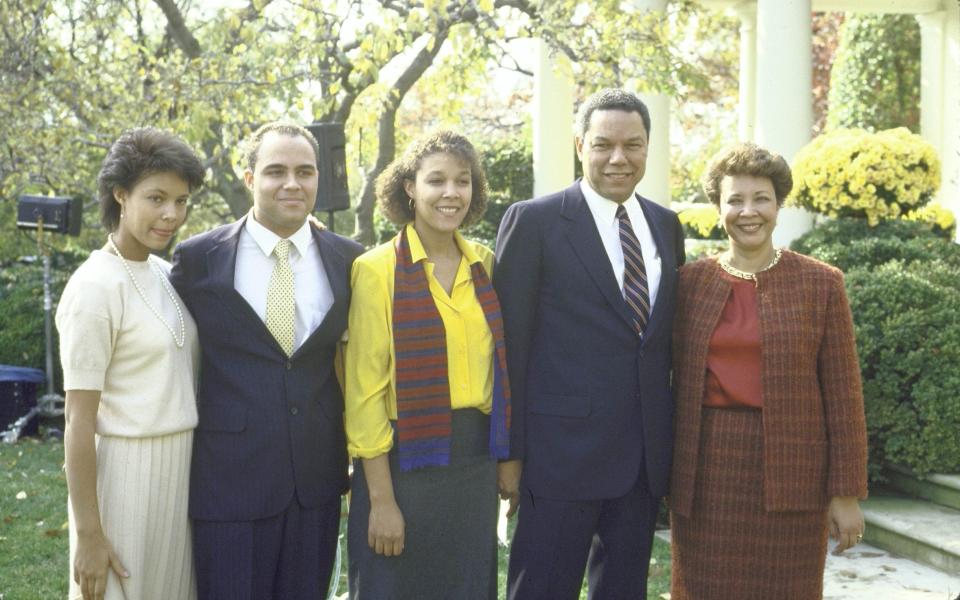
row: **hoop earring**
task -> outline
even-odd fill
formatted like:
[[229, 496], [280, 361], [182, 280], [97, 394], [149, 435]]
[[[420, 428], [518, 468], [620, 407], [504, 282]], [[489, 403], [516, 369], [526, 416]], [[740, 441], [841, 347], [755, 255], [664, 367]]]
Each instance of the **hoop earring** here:
[[411, 212], [415, 212], [415, 201], [413, 197], [410, 197], [409, 200], [408, 205]]

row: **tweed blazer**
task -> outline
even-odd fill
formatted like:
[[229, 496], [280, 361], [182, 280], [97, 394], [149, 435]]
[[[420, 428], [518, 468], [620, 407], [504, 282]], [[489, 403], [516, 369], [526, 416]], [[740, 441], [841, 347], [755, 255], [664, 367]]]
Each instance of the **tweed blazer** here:
[[[841, 272], [832, 266], [784, 249], [780, 263], [757, 276], [758, 306], [761, 335], [761, 381], [763, 393], [763, 450], [764, 504], [767, 511], [823, 510], [833, 496], [867, 497], [867, 443], [861, 382], [851, 314]], [[715, 258], [698, 261], [681, 268], [673, 336], [673, 360], [676, 408], [674, 453], [670, 499], [671, 508], [681, 515], [690, 516], [698, 468], [701, 416], [709, 342], [732, 288]]]

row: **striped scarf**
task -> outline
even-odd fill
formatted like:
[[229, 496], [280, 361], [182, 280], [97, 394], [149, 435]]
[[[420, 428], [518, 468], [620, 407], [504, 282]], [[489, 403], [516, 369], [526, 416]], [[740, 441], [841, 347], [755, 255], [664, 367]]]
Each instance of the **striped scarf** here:
[[[444, 324], [430, 292], [423, 260], [413, 263], [405, 226], [395, 239], [396, 259], [393, 305], [393, 332], [396, 370], [398, 451], [401, 472], [423, 467], [449, 464], [451, 427], [450, 391], [447, 367], [447, 351]], [[510, 397], [500, 303], [481, 262], [470, 265], [475, 294], [483, 310], [495, 344], [493, 397], [489, 441], [491, 457], [506, 459], [509, 451]]]

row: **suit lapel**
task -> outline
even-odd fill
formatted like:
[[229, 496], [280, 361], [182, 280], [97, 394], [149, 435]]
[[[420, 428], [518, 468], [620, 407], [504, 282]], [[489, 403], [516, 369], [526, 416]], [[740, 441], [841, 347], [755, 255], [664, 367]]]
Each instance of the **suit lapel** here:
[[333, 295], [333, 302], [321, 322], [294, 353], [294, 355], [307, 351], [314, 345], [324, 338], [322, 333], [340, 319], [336, 316], [345, 311], [346, 305], [349, 300], [349, 290], [347, 286], [347, 279], [344, 275], [346, 271], [346, 259], [343, 255], [329, 239], [315, 228], [311, 228], [311, 232], [317, 245], [324, 271], [323, 273], [318, 273], [318, 276], [326, 276]]
[[663, 315], [668, 311], [672, 311], [673, 307], [668, 305], [673, 303], [666, 292], [673, 289], [676, 276], [676, 258], [673, 254], [673, 248], [665, 238], [666, 234], [663, 230], [664, 225], [656, 217], [649, 205], [650, 201], [635, 194], [634, 198], [640, 205], [656, 246], [661, 262], [661, 275], [658, 296], [653, 308], [644, 336], [644, 340], [652, 338], [655, 331], [663, 320]]
[[567, 235], [574, 250], [584, 267], [612, 308], [624, 321], [625, 325], [633, 329], [633, 319], [621, 293], [608, 256], [601, 239], [594, 219], [584, 198], [578, 181], [564, 192], [561, 215], [571, 223]]
[[254, 332], [266, 342], [272, 344], [278, 351], [283, 352], [279, 345], [257, 313], [235, 288], [234, 282], [239, 241], [247, 216], [227, 228], [222, 239], [207, 252], [207, 272], [211, 282], [212, 291], [220, 298], [223, 304], [248, 331]]

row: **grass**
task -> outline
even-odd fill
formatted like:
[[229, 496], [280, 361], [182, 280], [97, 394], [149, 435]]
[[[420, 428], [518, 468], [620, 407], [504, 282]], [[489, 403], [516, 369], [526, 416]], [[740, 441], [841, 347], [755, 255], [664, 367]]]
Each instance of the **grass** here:
[[41, 442], [34, 438], [24, 438], [14, 445], [0, 444], [0, 600], [45, 600], [66, 597], [68, 586], [68, 557], [69, 547], [67, 523], [66, 482], [62, 468], [63, 458], [63, 442], [53, 440]]
[[[66, 483], [63, 471], [63, 443], [57, 440], [41, 441], [34, 438], [24, 438], [14, 445], [0, 444], [0, 600], [45, 600], [66, 597], [68, 586], [68, 558], [69, 548], [66, 507]], [[659, 539], [655, 539], [648, 583], [648, 598], [656, 600], [669, 591], [670, 571], [669, 546]], [[345, 517], [341, 524], [343, 562], [338, 583], [338, 597], [347, 598]], [[501, 546], [499, 552], [500, 598], [504, 598], [508, 548]], [[580, 598], [587, 598], [585, 585]]]

